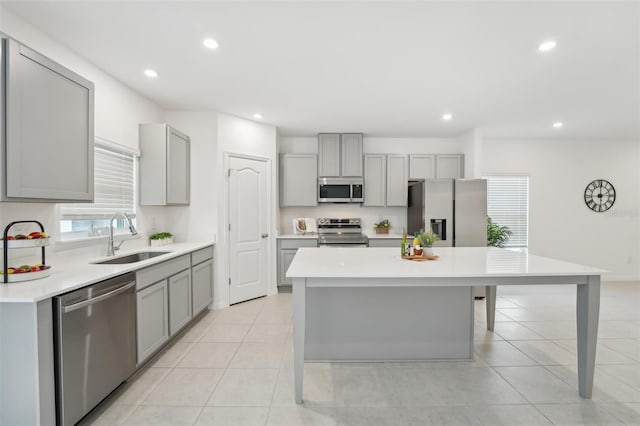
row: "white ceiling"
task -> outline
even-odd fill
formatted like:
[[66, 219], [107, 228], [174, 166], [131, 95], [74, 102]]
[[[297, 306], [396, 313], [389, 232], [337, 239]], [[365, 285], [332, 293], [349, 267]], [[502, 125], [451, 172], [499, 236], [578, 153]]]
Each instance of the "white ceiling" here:
[[[473, 128], [481, 128], [488, 138], [640, 139], [640, 7], [638, 2], [541, 2], [380, 2], [335, 2], [93, 1], [2, 1], [4, 6], [139, 92], [169, 110], [194, 110], [213, 109], [249, 118], [258, 110], [285, 135], [312, 135], [321, 131], [360, 131], [372, 136], [454, 136]], [[537, 51], [538, 44], [547, 39], [557, 39], [557, 49], [544, 55]], [[207, 51], [200, 42], [205, 35], [216, 38], [220, 44], [218, 51]], [[141, 72], [151, 66], [161, 75], [155, 80], [148, 80]], [[455, 115], [451, 123], [440, 120], [445, 111]], [[558, 120], [566, 123], [562, 129], [551, 129], [551, 124]]]

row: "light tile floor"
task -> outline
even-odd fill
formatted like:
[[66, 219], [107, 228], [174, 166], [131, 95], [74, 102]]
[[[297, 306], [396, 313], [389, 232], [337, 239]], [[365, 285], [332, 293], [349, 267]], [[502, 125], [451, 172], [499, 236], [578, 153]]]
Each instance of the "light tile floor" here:
[[476, 301], [475, 361], [469, 362], [306, 363], [305, 368], [304, 406], [296, 406], [293, 401], [292, 322], [291, 294], [284, 293], [243, 303], [222, 311], [210, 311], [160, 354], [136, 377], [117, 391], [85, 420], [85, 424], [108, 425], [186, 425], [272, 426], [305, 425], [322, 426], [389, 425], [546, 425], [619, 424], [640, 425], [640, 283], [603, 283], [594, 391], [592, 400], [582, 400], [577, 393], [575, 323], [575, 286], [502, 287], [498, 289], [496, 333], [486, 332], [483, 301]]

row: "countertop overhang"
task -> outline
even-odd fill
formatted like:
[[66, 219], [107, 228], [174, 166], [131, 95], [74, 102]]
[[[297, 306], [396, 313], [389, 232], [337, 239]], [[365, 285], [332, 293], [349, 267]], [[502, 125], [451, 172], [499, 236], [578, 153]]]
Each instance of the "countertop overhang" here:
[[476, 277], [491, 278], [554, 276], [561, 277], [595, 275], [600, 275], [608, 271], [592, 267], [510, 250], [492, 247], [458, 247], [456, 248], [435, 248], [435, 254], [439, 256], [438, 260], [418, 262], [402, 259], [400, 255], [400, 248], [333, 248], [329, 250], [325, 248], [299, 248], [286, 274], [290, 278], [459, 278]]
[[145, 260], [128, 264], [109, 264], [103, 265], [90, 263], [110, 259], [106, 257], [92, 258], [75, 258], [71, 259], [53, 254], [47, 256], [47, 263], [52, 266], [51, 276], [37, 280], [13, 283], [0, 283], [0, 303], [33, 303], [126, 273], [139, 270], [192, 252], [213, 245], [213, 242], [198, 242], [196, 243], [179, 243], [158, 247], [150, 247], [140, 248], [119, 252], [117, 257], [142, 251], [169, 251], [169, 253]]

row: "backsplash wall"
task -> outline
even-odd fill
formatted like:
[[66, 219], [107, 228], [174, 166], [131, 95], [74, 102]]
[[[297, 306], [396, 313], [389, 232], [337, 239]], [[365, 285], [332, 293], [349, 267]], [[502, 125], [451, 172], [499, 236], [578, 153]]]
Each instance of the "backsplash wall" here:
[[292, 219], [303, 217], [320, 218], [362, 218], [362, 224], [363, 232], [368, 233], [374, 233], [373, 225], [383, 219], [388, 219], [392, 226], [389, 233], [400, 234], [406, 227], [406, 207], [363, 207], [358, 204], [337, 204], [330, 203], [326, 204], [322, 204], [316, 207], [292, 207], [280, 208], [279, 234], [293, 234]]

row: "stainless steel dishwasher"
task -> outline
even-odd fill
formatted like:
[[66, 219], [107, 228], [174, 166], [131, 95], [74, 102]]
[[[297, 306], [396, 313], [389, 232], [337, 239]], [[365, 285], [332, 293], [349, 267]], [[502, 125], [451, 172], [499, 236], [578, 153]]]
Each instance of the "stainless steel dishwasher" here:
[[128, 273], [54, 298], [56, 397], [57, 424], [65, 426], [75, 424], [132, 374], [135, 370], [136, 356], [135, 324], [136, 318], [135, 273]]

